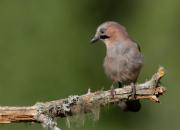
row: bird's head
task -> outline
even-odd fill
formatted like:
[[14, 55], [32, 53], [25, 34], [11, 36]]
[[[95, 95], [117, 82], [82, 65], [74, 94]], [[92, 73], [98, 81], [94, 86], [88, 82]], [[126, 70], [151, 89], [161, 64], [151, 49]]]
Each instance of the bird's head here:
[[106, 45], [109, 45], [114, 43], [121, 42], [121, 41], [126, 39], [127, 37], [128, 39], [128, 34], [124, 26], [121, 25], [116, 22], [109, 21], [111, 22], [106, 22], [100, 25], [97, 29], [95, 36], [91, 39], [91, 43], [95, 43], [99, 40], [103, 41]]

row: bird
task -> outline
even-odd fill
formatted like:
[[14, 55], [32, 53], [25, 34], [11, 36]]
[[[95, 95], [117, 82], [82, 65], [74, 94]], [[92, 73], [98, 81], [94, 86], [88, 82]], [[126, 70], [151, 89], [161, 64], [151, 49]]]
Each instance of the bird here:
[[94, 36], [91, 40], [91, 43], [95, 43], [100, 40], [105, 43], [106, 49], [106, 55], [104, 59], [103, 67], [106, 75], [114, 82], [112, 83], [118, 83], [119, 87], [123, 87], [125, 85], [132, 85], [132, 96], [134, 100], [126, 101], [119, 101], [118, 106], [124, 111], [137, 112], [141, 109], [141, 105], [140, 101], [135, 99], [136, 92], [136, 88], [135, 84], [138, 78], [141, 69], [143, 64], [144, 58], [142, 53], [141, 52], [139, 44], [133, 40], [132, 40], [127, 31], [125, 27], [119, 23], [114, 21], [107, 21], [98, 26], [98, 27]]

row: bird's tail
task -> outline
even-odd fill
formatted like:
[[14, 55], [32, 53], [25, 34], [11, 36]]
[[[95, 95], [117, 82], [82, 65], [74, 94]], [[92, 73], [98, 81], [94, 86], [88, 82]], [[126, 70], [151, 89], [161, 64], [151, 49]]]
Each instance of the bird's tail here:
[[137, 112], [141, 109], [141, 104], [139, 100], [132, 100], [130, 101], [125, 101], [127, 102], [121, 101], [119, 102], [118, 105], [123, 111]]
[[[141, 108], [141, 104], [139, 100], [131, 100], [129, 101], [125, 101], [127, 102], [121, 101], [119, 102], [118, 105], [123, 111], [138, 112]], [[119, 87], [122, 87], [122, 84], [119, 82], [118, 81]]]

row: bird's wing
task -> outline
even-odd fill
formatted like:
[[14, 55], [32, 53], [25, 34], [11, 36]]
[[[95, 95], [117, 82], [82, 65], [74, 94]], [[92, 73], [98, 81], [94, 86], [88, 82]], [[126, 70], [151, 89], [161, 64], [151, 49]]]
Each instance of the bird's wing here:
[[138, 45], [138, 41], [137, 43], [134, 39], [133, 41], [136, 45], [139, 51], [141, 52], [141, 49], [139, 43]]
[[140, 46], [136, 41], [136, 44], [138, 48], [138, 49], [141, 53], [141, 49]]

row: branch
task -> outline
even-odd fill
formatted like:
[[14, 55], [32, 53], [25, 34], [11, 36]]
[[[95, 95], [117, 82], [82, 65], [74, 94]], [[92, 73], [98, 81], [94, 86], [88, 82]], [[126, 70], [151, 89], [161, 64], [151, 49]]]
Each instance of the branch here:
[[[77, 115], [81, 113], [87, 113], [91, 112], [96, 108], [110, 104], [119, 103], [117, 102], [122, 101], [133, 100], [132, 95], [132, 86], [128, 85], [129, 86], [124, 86], [123, 88], [119, 88], [115, 89], [112, 91], [112, 89], [105, 91], [99, 91], [91, 93], [89, 89], [87, 94], [85, 94], [80, 96], [76, 95], [67, 97], [69, 98], [42, 103], [36, 103], [36, 104], [32, 106], [22, 107], [0, 107], [0, 123], [3, 124], [7, 123], [28, 122], [36, 122], [40, 123], [46, 128], [50, 130], [60, 130], [57, 126], [57, 124], [55, 120], [56, 117], [61, 117], [61, 118], [69, 116]], [[136, 84], [136, 99], [140, 99], [141, 100], [145, 99], [148, 100], [158, 103], [160, 102], [158, 97], [163, 94], [166, 90], [160, 83], [160, 79], [165, 75], [164, 68], [160, 67], [157, 73], [154, 74], [150, 80], [145, 82], [145, 83], [140, 84]]]

